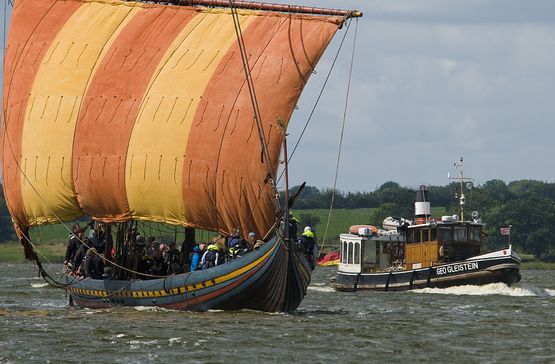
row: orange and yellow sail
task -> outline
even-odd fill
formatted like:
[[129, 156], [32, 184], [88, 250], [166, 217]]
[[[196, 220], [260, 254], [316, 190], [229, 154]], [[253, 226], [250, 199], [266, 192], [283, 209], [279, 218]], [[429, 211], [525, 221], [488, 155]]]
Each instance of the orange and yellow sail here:
[[268, 170], [277, 171], [280, 148], [284, 135], [278, 124], [287, 124], [302, 90], [321, 55], [342, 21], [341, 17], [300, 15], [244, 10], [239, 10], [239, 20], [250, 65], [270, 160], [261, 160], [261, 148], [232, 17], [229, 9], [221, 9], [114, 1], [62, 0], [21, 0], [15, 2], [10, 26], [4, 72], [2, 142], [3, 186], [9, 209], [16, 225], [24, 227], [57, 222], [87, 215], [104, 222], [147, 220], [228, 232], [235, 226], [264, 235], [274, 222], [273, 190], [267, 180]]

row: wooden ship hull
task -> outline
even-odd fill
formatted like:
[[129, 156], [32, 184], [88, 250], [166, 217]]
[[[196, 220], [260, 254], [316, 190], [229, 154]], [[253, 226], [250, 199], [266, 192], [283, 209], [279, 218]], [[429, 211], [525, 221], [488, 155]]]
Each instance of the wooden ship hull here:
[[510, 248], [468, 259], [463, 261], [436, 265], [424, 268], [401, 271], [380, 272], [372, 273], [350, 273], [338, 271], [331, 284], [336, 290], [352, 292], [362, 290], [385, 291], [402, 291], [426, 288], [444, 288], [463, 285], [483, 285], [493, 283], [503, 283], [510, 286], [520, 281], [521, 277], [519, 270], [521, 259], [513, 250]]
[[311, 277], [311, 269], [303, 254], [293, 249], [287, 249], [283, 241], [278, 239], [273, 239], [261, 248], [231, 262], [209, 269], [149, 280], [100, 280], [90, 279], [78, 280], [73, 277], [67, 277], [67, 288], [71, 300], [79, 306], [89, 308], [107, 308], [117, 306], [154, 306], [168, 309], [202, 311], [213, 309], [224, 309], [228, 310], [249, 309], [271, 312], [291, 312], [297, 308], [305, 296]]

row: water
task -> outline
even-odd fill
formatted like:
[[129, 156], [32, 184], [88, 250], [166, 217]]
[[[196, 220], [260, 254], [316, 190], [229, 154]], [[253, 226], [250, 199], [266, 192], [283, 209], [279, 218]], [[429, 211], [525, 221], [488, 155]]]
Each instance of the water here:
[[497, 284], [480, 287], [458, 287], [446, 289], [429, 289], [399, 293], [379, 293], [373, 292], [337, 293], [326, 284], [334, 272], [333, 268], [317, 269], [305, 300], [295, 314], [272, 314], [249, 311], [192, 313], [149, 308], [121, 308], [105, 310], [92, 310], [68, 307], [64, 292], [47, 286], [33, 274], [35, 269], [29, 264], [0, 264], [0, 343], [0, 362], [93, 362], [97, 363], [190, 362], [228, 363], [233, 362], [324, 362], [337, 361], [343, 363], [378, 362], [496, 363], [500, 362], [555, 363], [555, 271], [523, 271], [523, 282], [514, 287]]

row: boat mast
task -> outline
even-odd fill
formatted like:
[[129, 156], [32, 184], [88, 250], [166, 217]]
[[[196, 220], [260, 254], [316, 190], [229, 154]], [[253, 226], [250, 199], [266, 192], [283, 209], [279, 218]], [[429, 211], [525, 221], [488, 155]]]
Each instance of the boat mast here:
[[289, 220], [289, 189], [288, 170], [288, 166], [287, 143], [287, 134], [285, 134], [283, 144], [284, 161], [285, 181], [285, 192], [284, 199], [285, 201], [283, 223], [284, 221], [284, 236], [287, 243], [290, 241]]
[[464, 221], [464, 209], [466, 202], [465, 203], [464, 186], [464, 182], [469, 182], [474, 180], [471, 178], [466, 178], [464, 177], [463, 168], [463, 157], [461, 157], [459, 161], [455, 161], [454, 164], [455, 168], [459, 170], [459, 177], [457, 178], [453, 178], [449, 177], [450, 180], [455, 180], [459, 182], [460, 184], [459, 201], [460, 211], [460, 215], [461, 221]]

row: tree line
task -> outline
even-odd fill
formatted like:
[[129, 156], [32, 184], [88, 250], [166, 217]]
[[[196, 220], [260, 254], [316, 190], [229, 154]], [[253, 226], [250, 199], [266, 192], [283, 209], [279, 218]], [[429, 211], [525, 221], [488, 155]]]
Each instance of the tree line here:
[[[506, 183], [500, 180], [491, 180], [483, 184], [475, 185], [469, 182], [465, 184], [466, 210], [468, 215], [473, 211], [477, 211], [486, 226], [488, 248], [497, 248], [507, 244], [507, 236], [500, 236], [499, 227], [511, 225], [511, 241], [516, 249], [543, 259], [555, 256], [555, 184], [532, 180], [522, 180]], [[390, 216], [412, 218], [414, 211], [414, 201], [417, 188], [403, 187], [392, 181], [385, 183], [373, 192], [335, 192], [334, 209], [374, 208], [368, 218], [368, 224], [380, 226], [385, 217]], [[432, 207], [442, 207], [448, 215], [459, 214], [459, 201], [455, 197], [460, 188], [456, 182], [443, 186], [429, 186], [429, 197]], [[306, 186], [294, 203], [294, 210], [319, 209], [329, 209], [332, 194], [332, 189], [319, 189], [313, 186]], [[15, 239], [15, 235], [2, 190], [0, 188], [0, 242]], [[299, 189], [297, 185], [290, 190], [291, 196]], [[306, 213], [305, 220], [311, 217]]]
[[[553, 259], [555, 255], [555, 183], [549, 183], [533, 180], [522, 180], [506, 183], [500, 180], [491, 180], [485, 183], [477, 185], [470, 182], [465, 184], [466, 214], [465, 218], [470, 218], [471, 211], [477, 211], [479, 216], [486, 225], [485, 231], [488, 235], [486, 242], [489, 249], [497, 248], [508, 245], [508, 237], [500, 235], [500, 227], [511, 226], [511, 242], [518, 251], [532, 254], [541, 259]], [[375, 208], [368, 217], [368, 224], [381, 226], [383, 219], [388, 216], [412, 218], [414, 214], [414, 202], [417, 188], [403, 187], [392, 181], [385, 183], [373, 192], [335, 192], [334, 209]], [[446, 215], [460, 214], [459, 201], [457, 197], [460, 192], [460, 185], [454, 182], [444, 186], [427, 186], [433, 214], [434, 207], [444, 208]], [[320, 189], [307, 185], [294, 203], [294, 210], [313, 209], [329, 209], [333, 191], [329, 189]], [[291, 194], [297, 191], [299, 186], [291, 188]], [[442, 216], [432, 216], [438, 218]]]

